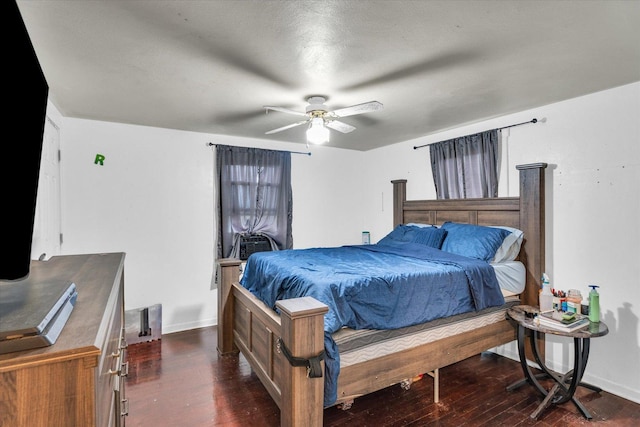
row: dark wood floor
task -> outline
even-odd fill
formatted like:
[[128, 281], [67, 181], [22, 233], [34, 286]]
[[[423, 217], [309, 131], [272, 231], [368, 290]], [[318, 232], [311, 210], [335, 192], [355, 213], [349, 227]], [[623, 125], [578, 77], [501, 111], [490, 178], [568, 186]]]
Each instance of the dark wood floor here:
[[[346, 411], [334, 407], [324, 410], [325, 426], [531, 426], [580, 426], [585, 425], [640, 426], [640, 405], [605, 392], [599, 394], [584, 388], [579, 389], [577, 395], [593, 416], [592, 422], [585, 420], [572, 403], [551, 407], [535, 422], [529, 416], [541, 401], [531, 386], [526, 385], [512, 392], [506, 392], [506, 386], [522, 378], [522, 371], [518, 362], [490, 353], [485, 353], [440, 370], [440, 403], [433, 403], [433, 381], [427, 376], [406, 390], [397, 385], [357, 399], [351, 409]], [[218, 357], [216, 350], [216, 329], [211, 327], [165, 335], [159, 340], [129, 346], [129, 372], [126, 385], [126, 396], [129, 401], [129, 415], [126, 423], [128, 427], [201, 426], [279, 426], [279, 410], [242, 356]]]

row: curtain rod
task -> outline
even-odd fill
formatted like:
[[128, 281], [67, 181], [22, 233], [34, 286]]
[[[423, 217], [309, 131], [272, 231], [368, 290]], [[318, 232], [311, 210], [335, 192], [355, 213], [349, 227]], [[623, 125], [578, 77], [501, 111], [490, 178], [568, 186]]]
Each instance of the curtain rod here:
[[[287, 152], [293, 154], [302, 154], [306, 155], [311, 156], [312, 153], [310, 152], [300, 152], [284, 150], [270, 150], [273, 151], [280, 151]], [[205, 145], [210, 146], [214, 146], [219, 145], [210, 142]], [[251, 147], [246, 147], [249, 148], [253, 148]]]
[[[531, 123], [535, 123], [534, 124], [538, 122], [537, 118], [533, 118], [532, 120], [524, 122], [506, 126], [497, 128], [490, 130], [501, 130], [509, 128], [527, 124]], [[432, 142], [434, 143], [430, 143], [418, 146], [413, 146], [414, 150], [417, 149], [421, 148], [434, 144], [439, 143], [437, 142]]]

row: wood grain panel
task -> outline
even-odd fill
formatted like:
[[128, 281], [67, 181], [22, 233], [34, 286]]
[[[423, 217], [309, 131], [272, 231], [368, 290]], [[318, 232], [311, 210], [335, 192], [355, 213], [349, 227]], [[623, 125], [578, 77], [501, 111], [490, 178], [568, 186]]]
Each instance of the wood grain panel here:
[[519, 210], [517, 211], [477, 211], [477, 218], [478, 224], [493, 226], [506, 226], [516, 228], [520, 226]]
[[398, 383], [405, 379], [446, 366], [493, 347], [515, 339], [515, 330], [506, 320], [462, 334], [457, 335], [403, 351], [358, 364], [343, 368], [338, 379], [338, 401], [347, 401], [354, 398]]
[[435, 212], [431, 211], [406, 211], [404, 218], [405, 224], [414, 223], [425, 224], [429, 224], [434, 225], [436, 222], [435, 216]]
[[254, 370], [277, 405], [281, 406], [282, 357], [275, 352], [275, 341], [280, 335], [280, 318], [274, 311], [269, 309], [260, 301], [251, 295], [249, 291], [237, 284], [238, 273], [233, 263], [229, 263], [222, 268], [229, 270], [223, 274], [237, 275], [231, 287], [230, 292], [230, 300], [235, 304], [234, 315], [234, 320], [232, 324], [219, 325], [219, 328], [231, 328], [235, 344], [249, 362]]
[[[318, 355], [324, 350], [324, 315], [328, 310], [327, 306], [310, 297], [303, 297], [279, 301], [275, 304], [281, 313], [282, 325], [281, 334], [282, 340], [294, 357], [309, 359]], [[322, 418], [323, 406], [324, 377], [309, 378], [305, 367], [285, 366], [283, 371], [281, 411], [281, 424], [287, 426], [297, 426], [304, 427], [317, 425], [317, 420]]]
[[235, 326], [233, 330], [234, 335], [236, 340], [240, 340], [244, 343], [247, 348], [251, 349], [249, 330], [251, 326], [251, 312], [245, 305], [238, 301], [234, 310], [234, 322]]
[[18, 418], [18, 410], [16, 378], [16, 371], [8, 371], [0, 374], [0, 426], [11, 426], [18, 425], [17, 416]]
[[256, 319], [253, 318], [251, 332], [251, 350], [253, 355], [260, 364], [260, 368], [264, 370], [265, 374], [271, 378], [272, 368], [272, 361], [271, 352], [272, 348], [271, 344], [272, 340], [272, 335], [270, 329]]
[[217, 269], [219, 281], [217, 297], [218, 309], [217, 314], [218, 325], [228, 325], [228, 328], [221, 328], [218, 332], [218, 352], [221, 354], [235, 353], [239, 350], [234, 346], [233, 337], [234, 311], [236, 307], [233, 300], [232, 287], [233, 283], [239, 280], [240, 269], [241, 261], [237, 259], [230, 259], [226, 258], [217, 260], [218, 269]]
[[287, 363], [284, 356], [281, 351], [277, 350], [277, 341], [280, 336], [273, 333], [272, 338], [272, 356], [273, 370], [272, 375], [273, 381], [279, 388], [282, 383], [283, 379], [283, 368], [286, 367], [285, 363]]

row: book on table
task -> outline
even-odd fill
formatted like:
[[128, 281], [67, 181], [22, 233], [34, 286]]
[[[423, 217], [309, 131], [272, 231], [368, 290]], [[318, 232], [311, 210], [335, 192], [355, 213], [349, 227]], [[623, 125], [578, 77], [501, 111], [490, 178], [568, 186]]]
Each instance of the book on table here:
[[589, 324], [589, 320], [587, 316], [577, 313], [570, 319], [563, 317], [565, 313], [554, 310], [555, 311], [541, 313], [537, 316], [540, 326], [563, 331], [573, 331], [581, 328]]

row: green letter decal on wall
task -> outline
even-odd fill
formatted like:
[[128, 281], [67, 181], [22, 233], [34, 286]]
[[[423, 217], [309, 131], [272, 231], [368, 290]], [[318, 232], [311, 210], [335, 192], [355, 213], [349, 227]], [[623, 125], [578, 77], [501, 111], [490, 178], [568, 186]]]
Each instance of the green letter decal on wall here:
[[99, 164], [102, 166], [104, 162], [105, 158], [105, 156], [101, 154], [96, 154], [95, 161], [94, 159], [94, 164]]

